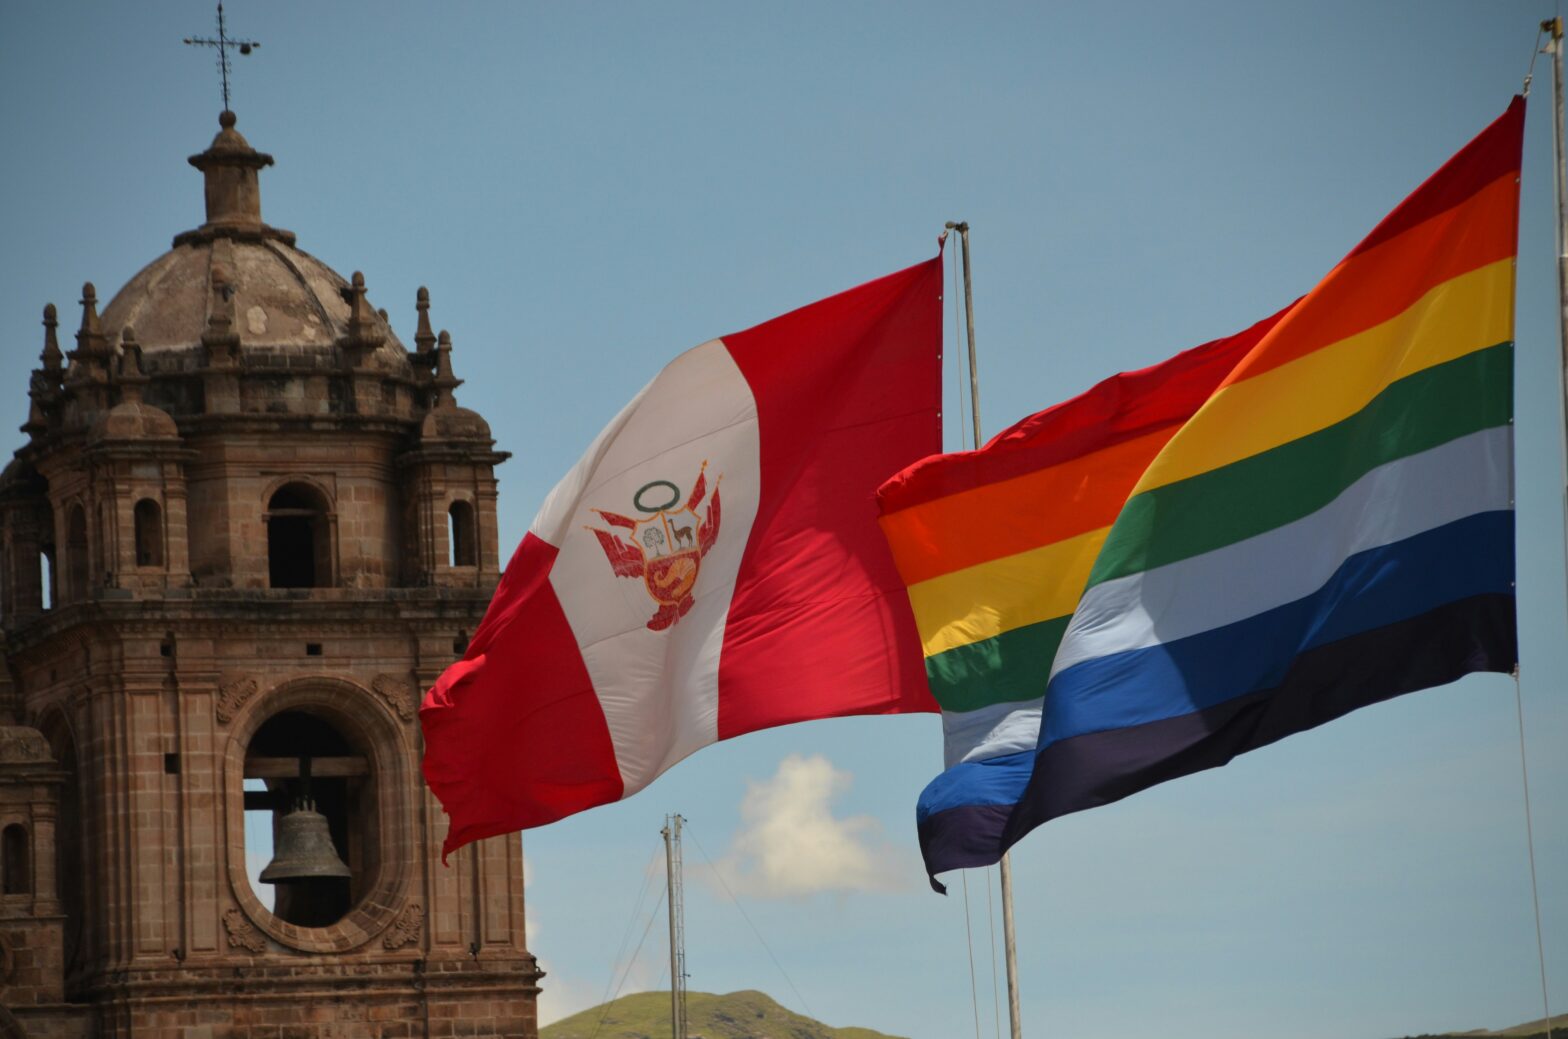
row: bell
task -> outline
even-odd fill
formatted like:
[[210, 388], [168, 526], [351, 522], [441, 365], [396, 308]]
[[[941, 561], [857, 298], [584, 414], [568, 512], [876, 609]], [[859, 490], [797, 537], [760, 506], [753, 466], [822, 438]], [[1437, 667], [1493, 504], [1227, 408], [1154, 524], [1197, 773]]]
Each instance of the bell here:
[[350, 868], [341, 860], [332, 841], [327, 818], [315, 810], [313, 800], [301, 799], [295, 803], [294, 809], [280, 820], [274, 857], [258, 877], [261, 882], [274, 884], [323, 878], [350, 878]]

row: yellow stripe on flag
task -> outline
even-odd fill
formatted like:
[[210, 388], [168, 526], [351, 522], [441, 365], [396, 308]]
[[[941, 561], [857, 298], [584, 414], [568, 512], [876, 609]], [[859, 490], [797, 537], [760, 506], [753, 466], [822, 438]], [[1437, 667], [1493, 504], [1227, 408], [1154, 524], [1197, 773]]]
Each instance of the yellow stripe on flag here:
[[[1441, 283], [1395, 318], [1244, 381], [1224, 387], [1205, 404], [1146, 471], [1134, 494], [1163, 486], [1248, 458], [1339, 422], [1362, 409], [1389, 384], [1401, 378], [1512, 339], [1513, 258], [1509, 258]], [[1274, 334], [1287, 332], [1288, 318]], [[1267, 338], [1257, 349], [1268, 350]]]
[[909, 595], [926, 656], [991, 638], [1012, 629], [1070, 614], [1080, 597], [1093, 563], [1109, 531], [1109, 526], [1034, 549], [911, 585]]

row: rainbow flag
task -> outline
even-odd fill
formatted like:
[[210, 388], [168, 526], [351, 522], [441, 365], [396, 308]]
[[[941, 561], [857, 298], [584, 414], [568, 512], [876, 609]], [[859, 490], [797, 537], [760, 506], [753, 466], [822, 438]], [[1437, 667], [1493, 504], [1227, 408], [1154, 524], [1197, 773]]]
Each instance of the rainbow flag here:
[[923, 793], [917, 815], [929, 871], [986, 864], [1041, 821], [1119, 799], [1155, 783], [1226, 763], [1235, 755], [1399, 694], [1447, 682], [1471, 671], [1509, 671], [1516, 660], [1512, 494], [1512, 334], [1523, 100], [1506, 112], [1405, 201], [1306, 297], [1258, 326], [1141, 372], [1117, 377], [1004, 433], [978, 452], [932, 460], [897, 476], [882, 489], [883, 527], [910, 592], [933, 692], [944, 711], [948, 769]]
[[1046, 677], [1095, 559], [1128, 495], [1157, 453], [1285, 312], [1280, 313], [1237, 335], [1202, 345], [1159, 365], [1109, 378], [1078, 397], [1024, 419], [976, 451], [933, 456], [896, 475], [878, 490], [881, 525], [910, 596], [924, 653], [927, 681], [943, 713], [945, 771], [922, 795], [918, 812], [920, 840], [928, 862], [945, 862], [941, 869], [989, 864], [999, 858], [1002, 827], [1031, 772]]

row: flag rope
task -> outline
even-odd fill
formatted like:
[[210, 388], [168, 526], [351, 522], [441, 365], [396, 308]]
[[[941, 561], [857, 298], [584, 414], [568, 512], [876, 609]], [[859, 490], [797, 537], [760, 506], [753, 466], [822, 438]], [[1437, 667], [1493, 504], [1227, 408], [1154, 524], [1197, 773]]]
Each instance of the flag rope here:
[[590, 1039], [597, 1039], [607, 1019], [610, 1007], [618, 997], [628, 978], [634, 964], [658, 914], [658, 910], [664, 903], [668, 888], [667, 884], [648, 918], [644, 931], [623, 972], [620, 983], [616, 986], [613, 997], [603, 1005], [598, 1022]]
[[1541, 41], [1546, 32], [1545, 23], [1539, 29], [1532, 50], [1531, 58], [1524, 77], [1521, 92], [1521, 96], [1528, 98], [1530, 94], [1533, 78], [1533, 71], [1538, 54], [1543, 53]]
[[1546, 1025], [1546, 1039], [1552, 1039], [1553, 1023], [1550, 1009], [1537, 878], [1526, 752], [1525, 731], [1519, 666], [1515, 666], [1513, 673], [1515, 686], [1523, 798], [1531, 889], [1537, 944], [1544, 1017]]
[[627, 921], [620, 943], [614, 956], [604, 992], [600, 1004], [608, 1004], [611, 1000], [611, 991], [624, 954], [634, 931], [636, 922], [640, 919], [645, 898], [651, 888], [654, 876], [653, 868], [660, 850], [655, 848], [644, 868], [644, 881]]
[[986, 884], [990, 955], [991, 959], [991, 976], [993, 992], [993, 1012], [994, 1032], [996, 1039], [1000, 1039], [1000, 1003], [996, 962], [996, 948], [995, 915], [992, 892], [988, 875]]
[[980, 1028], [978, 1014], [978, 1005], [977, 988], [973, 952], [973, 946], [970, 919], [970, 905], [967, 881], [968, 870], [962, 870], [961, 877], [964, 905], [965, 909], [966, 947], [968, 952], [969, 972], [971, 987], [971, 994], [975, 1039], [980, 1039]]

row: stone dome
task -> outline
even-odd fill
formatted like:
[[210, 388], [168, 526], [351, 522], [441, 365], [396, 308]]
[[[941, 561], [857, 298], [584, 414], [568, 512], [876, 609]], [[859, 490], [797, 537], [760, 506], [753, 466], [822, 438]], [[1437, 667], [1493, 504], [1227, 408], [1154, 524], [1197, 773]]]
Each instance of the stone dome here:
[[[198, 346], [208, 321], [214, 266], [218, 267], [233, 293], [234, 327], [243, 346], [302, 351], [328, 349], [346, 333], [351, 308], [345, 298], [351, 287], [346, 279], [310, 255], [276, 239], [238, 240], [220, 238], [177, 245], [141, 270], [115, 296], [102, 313], [103, 326], [112, 333], [133, 324], [146, 353]], [[384, 338], [380, 353], [395, 361], [404, 355], [404, 347], [379, 313], [371, 321]]]
[[[233, 307], [232, 332], [238, 335], [244, 354], [276, 357], [283, 367], [298, 364], [286, 355], [327, 352], [349, 331], [351, 282], [309, 254], [296, 248], [294, 234], [262, 223], [257, 172], [274, 161], [271, 156], [254, 151], [235, 128], [235, 115], [225, 111], [220, 118], [221, 129], [208, 150], [188, 160], [205, 176], [206, 220], [200, 228], [177, 235], [172, 249], [145, 266], [112, 299], [102, 313], [103, 326], [111, 336], [134, 324], [153, 370], [166, 370], [173, 359], [158, 356], [199, 346], [212, 309], [215, 276], [227, 285]], [[371, 306], [368, 324], [382, 339], [371, 363], [394, 371], [408, 368], [406, 351], [385, 320]]]
[[442, 440], [474, 440], [491, 441], [492, 435], [489, 425], [476, 411], [452, 405], [432, 410], [424, 417], [421, 428], [421, 439], [425, 441]]
[[166, 412], [140, 401], [127, 401], [115, 406], [101, 416], [92, 429], [92, 440], [120, 440], [179, 439], [176, 423]]

